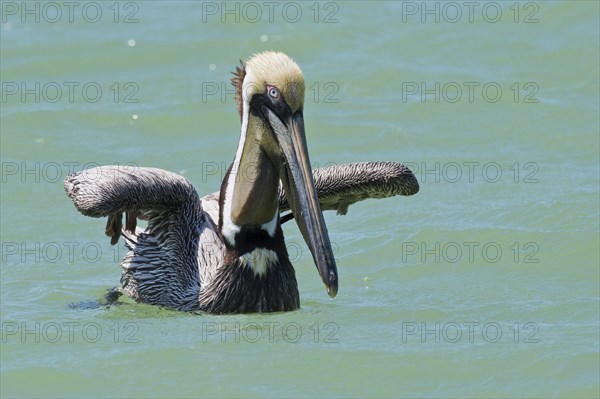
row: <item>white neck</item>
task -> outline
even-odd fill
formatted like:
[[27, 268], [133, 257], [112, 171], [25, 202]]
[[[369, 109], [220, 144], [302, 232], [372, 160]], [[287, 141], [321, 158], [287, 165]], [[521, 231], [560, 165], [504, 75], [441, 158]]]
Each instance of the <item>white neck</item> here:
[[[240, 138], [233, 163], [227, 178], [224, 194], [222, 219], [222, 234], [229, 244], [235, 246], [235, 238], [242, 228], [234, 222], [232, 218], [232, 210], [233, 200], [235, 193], [236, 182], [240, 179], [244, 178], [243, 173], [239, 173], [241, 169], [242, 156], [248, 132], [249, 126], [250, 100], [248, 90], [251, 86], [248, 82], [253, 82], [253, 75], [250, 69], [246, 67], [246, 74], [243, 83], [242, 94], [242, 122]], [[274, 214], [271, 220], [260, 225], [261, 229], [267, 232], [270, 237], [274, 237], [279, 215], [278, 208]]]

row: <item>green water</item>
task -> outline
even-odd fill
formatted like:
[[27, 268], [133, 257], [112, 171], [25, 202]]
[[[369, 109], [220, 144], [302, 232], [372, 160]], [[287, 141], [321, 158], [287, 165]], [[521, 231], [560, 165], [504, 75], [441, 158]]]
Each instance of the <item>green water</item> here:
[[[2, 2], [1, 29], [1, 242], [1, 397], [20, 397], [584, 397], [599, 397], [599, 3], [595, 1], [474, 3], [398, 2], [247, 3], [138, 1], [124, 2], [75, 3], [72, 13], [65, 3]], [[159, 167], [186, 175], [202, 194], [216, 191], [238, 143], [239, 121], [228, 80], [239, 59], [268, 48], [287, 52], [301, 65], [307, 81], [305, 123], [314, 166], [354, 161], [389, 160], [404, 162], [416, 173], [422, 188], [416, 196], [365, 202], [351, 207], [347, 216], [325, 215], [340, 271], [340, 290], [335, 300], [329, 300], [297, 227], [291, 222], [284, 230], [296, 269], [302, 301], [302, 310], [285, 314], [220, 316], [182, 314], [124, 300], [119, 306], [96, 306], [106, 290], [119, 284], [122, 247], [111, 247], [103, 233], [104, 221], [81, 217], [63, 191], [62, 180], [70, 170], [112, 163]]]

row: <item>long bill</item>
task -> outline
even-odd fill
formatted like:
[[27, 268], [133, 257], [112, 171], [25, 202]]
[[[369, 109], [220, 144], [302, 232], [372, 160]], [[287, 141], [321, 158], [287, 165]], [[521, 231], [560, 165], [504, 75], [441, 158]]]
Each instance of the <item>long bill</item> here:
[[265, 110], [284, 157], [285, 164], [281, 178], [293, 213], [303, 237], [311, 252], [318, 271], [330, 297], [335, 297], [338, 289], [338, 278], [336, 265], [330, 241], [319, 203], [316, 189], [314, 184], [306, 142], [304, 125], [302, 113], [298, 111], [283, 123], [269, 108]]

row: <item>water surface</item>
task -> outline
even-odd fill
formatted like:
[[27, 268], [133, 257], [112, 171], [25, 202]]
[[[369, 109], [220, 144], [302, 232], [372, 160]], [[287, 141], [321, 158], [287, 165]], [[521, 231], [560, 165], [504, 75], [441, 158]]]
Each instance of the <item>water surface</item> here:
[[[1, 317], [2, 321], [1, 392], [2, 397], [537, 397], [599, 397], [599, 5], [591, 1], [477, 3], [471, 14], [463, 3], [427, 3], [429, 14], [420, 2], [366, 2], [276, 3], [272, 12], [264, 3], [138, 1], [100, 4], [100, 14], [84, 2], [71, 15], [61, 2], [61, 14], [42, 3], [28, 2], [32, 14], [23, 13], [21, 2], [2, 2], [1, 49], [2, 64]], [[68, 172], [100, 164], [155, 166], [186, 175], [202, 194], [216, 191], [235, 150], [240, 128], [229, 80], [237, 61], [261, 50], [284, 50], [302, 66], [307, 81], [305, 123], [314, 166], [355, 161], [392, 160], [408, 164], [422, 184], [417, 196], [365, 202], [352, 206], [347, 216], [325, 215], [340, 271], [340, 291], [333, 301], [327, 296], [296, 225], [289, 223], [284, 230], [296, 269], [302, 301], [302, 310], [284, 314], [220, 316], [185, 314], [123, 300], [117, 307], [101, 304], [105, 291], [119, 284], [122, 244], [112, 248], [103, 233], [105, 221], [81, 217], [63, 192], [62, 181]]]

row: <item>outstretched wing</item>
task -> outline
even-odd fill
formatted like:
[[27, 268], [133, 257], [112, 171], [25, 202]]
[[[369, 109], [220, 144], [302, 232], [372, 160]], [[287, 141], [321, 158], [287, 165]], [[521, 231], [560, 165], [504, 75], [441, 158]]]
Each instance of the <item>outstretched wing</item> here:
[[[319, 199], [321, 210], [336, 210], [338, 214], [345, 215], [350, 205], [368, 198], [385, 198], [398, 195], [408, 196], [417, 193], [419, 189], [418, 181], [410, 170], [401, 163], [391, 162], [361, 162], [355, 163], [343, 164], [320, 168], [313, 170], [313, 176]], [[280, 212], [289, 211], [289, 206], [285, 193], [280, 186]], [[289, 213], [281, 217], [281, 222], [283, 223], [293, 218], [293, 214]]]
[[[393, 162], [361, 162], [357, 163], [342, 164], [313, 169], [313, 175], [321, 210], [336, 210], [338, 214], [345, 215], [350, 205], [363, 200], [371, 198], [380, 199], [398, 195], [407, 196], [416, 194], [419, 190], [419, 184], [412, 171], [401, 163]], [[212, 213], [206, 205], [202, 207], [218, 222], [218, 208], [219, 192], [215, 192], [202, 198], [203, 204], [212, 204]], [[279, 191], [279, 206], [282, 213], [290, 210], [284, 190], [280, 184]], [[291, 220], [294, 216], [290, 213], [281, 216], [281, 223]]]
[[[200, 287], [200, 279], [198, 267], [198, 251], [199, 239], [204, 223], [204, 216], [197, 192], [189, 181], [181, 176], [161, 169], [117, 166], [102, 166], [69, 175], [65, 181], [65, 190], [81, 214], [92, 217], [108, 217], [106, 232], [111, 238], [111, 244], [115, 244], [122, 232], [130, 251], [123, 261], [122, 287], [133, 297], [143, 302], [178, 308], [197, 297]], [[136, 231], [136, 218], [148, 220], [148, 226], [144, 232]], [[126, 216], [125, 230], [121, 229], [123, 212]]]
[[178, 210], [183, 207], [193, 209], [199, 206], [198, 196], [192, 184], [182, 176], [158, 168], [143, 168], [132, 166], [101, 166], [71, 174], [65, 179], [64, 186], [67, 194], [73, 201], [77, 209], [86, 216], [95, 217], [109, 217], [106, 229], [106, 234], [111, 237], [111, 244], [115, 245], [121, 233], [122, 214], [126, 212], [126, 230], [133, 233], [137, 224], [136, 217], [147, 220], [151, 218], [150, 213]]

